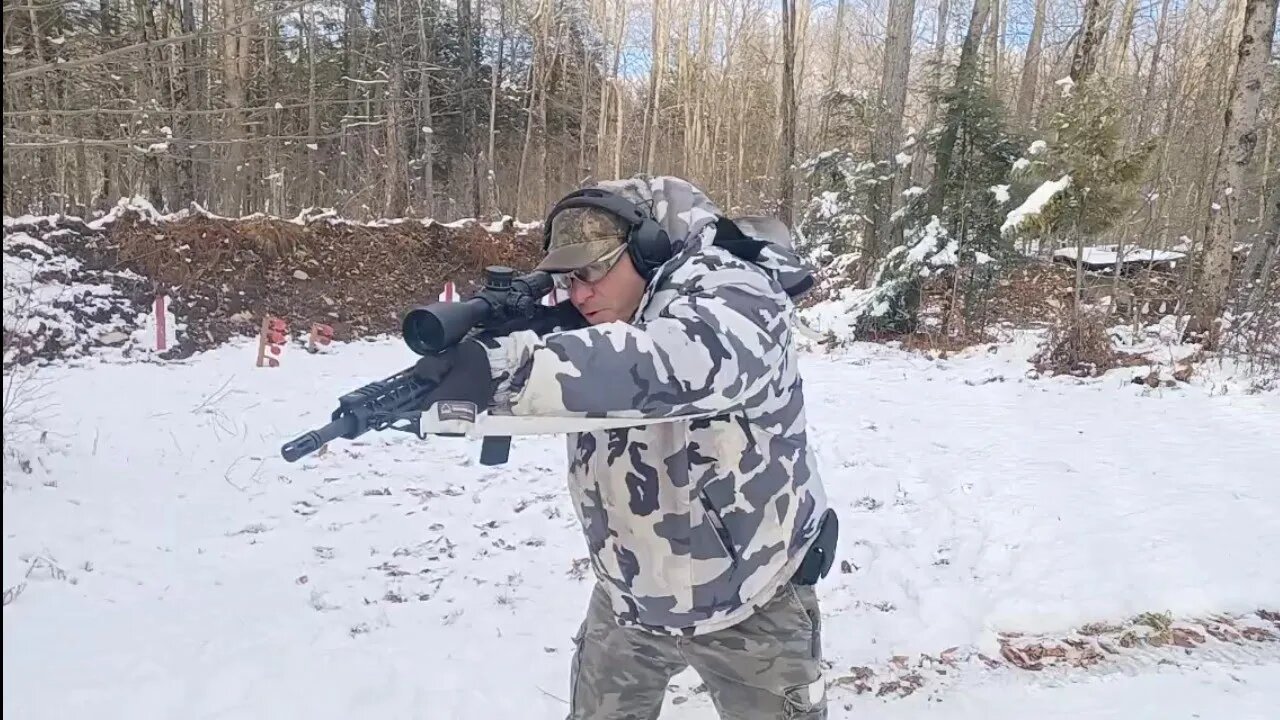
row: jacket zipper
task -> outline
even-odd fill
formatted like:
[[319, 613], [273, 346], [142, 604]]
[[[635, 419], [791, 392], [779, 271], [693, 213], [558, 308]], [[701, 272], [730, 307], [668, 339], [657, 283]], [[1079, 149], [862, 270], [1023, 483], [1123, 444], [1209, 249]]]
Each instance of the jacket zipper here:
[[733, 547], [731, 539], [722, 519], [717, 510], [703, 491], [699, 491], [699, 497], [706, 514], [722, 544], [732, 563], [736, 565], [738, 561], [738, 557]]

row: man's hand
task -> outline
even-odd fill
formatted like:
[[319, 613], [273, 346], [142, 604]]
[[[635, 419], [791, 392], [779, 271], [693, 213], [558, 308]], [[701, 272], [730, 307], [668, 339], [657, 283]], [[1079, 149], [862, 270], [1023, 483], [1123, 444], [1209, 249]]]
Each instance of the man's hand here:
[[485, 411], [492, 402], [495, 384], [491, 377], [491, 369], [486, 349], [476, 340], [466, 340], [438, 354], [423, 356], [416, 365], [414, 373], [416, 377], [438, 385], [424, 400], [422, 409], [426, 410], [437, 402], [462, 401], [473, 403], [477, 413]]

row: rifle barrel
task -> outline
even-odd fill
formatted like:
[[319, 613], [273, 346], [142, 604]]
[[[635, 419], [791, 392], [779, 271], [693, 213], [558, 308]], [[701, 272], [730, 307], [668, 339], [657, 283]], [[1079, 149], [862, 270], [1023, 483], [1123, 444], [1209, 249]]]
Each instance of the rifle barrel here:
[[332, 421], [319, 429], [307, 432], [282, 446], [281, 452], [284, 459], [289, 462], [293, 462], [304, 456], [317, 450], [325, 444], [346, 434], [350, 424], [354, 421], [353, 417], [344, 415]]

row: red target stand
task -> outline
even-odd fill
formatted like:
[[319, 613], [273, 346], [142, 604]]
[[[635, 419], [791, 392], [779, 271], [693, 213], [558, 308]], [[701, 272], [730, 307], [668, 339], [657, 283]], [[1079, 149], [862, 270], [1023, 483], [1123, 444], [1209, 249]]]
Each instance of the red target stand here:
[[333, 340], [334, 332], [332, 327], [326, 324], [314, 323], [311, 327], [308, 339], [307, 350], [313, 354], [320, 352], [322, 346], [329, 346]]
[[166, 312], [168, 303], [168, 299], [165, 293], [162, 291], [156, 294], [154, 304], [155, 321], [156, 335], [155, 344], [157, 352], [164, 352], [167, 348], [167, 341]]
[[282, 318], [266, 315], [263, 319], [260, 327], [257, 366], [278, 367], [280, 363], [279, 358], [286, 340], [287, 322]]

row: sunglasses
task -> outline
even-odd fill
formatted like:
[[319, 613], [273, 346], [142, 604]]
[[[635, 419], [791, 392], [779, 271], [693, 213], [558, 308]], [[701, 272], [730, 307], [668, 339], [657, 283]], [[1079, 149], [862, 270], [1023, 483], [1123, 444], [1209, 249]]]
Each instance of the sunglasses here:
[[619, 261], [626, 249], [626, 245], [621, 245], [593, 262], [569, 272], [557, 276], [557, 283], [566, 290], [571, 279], [576, 279], [584, 283], [593, 284], [603, 279]]

